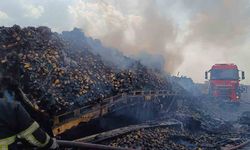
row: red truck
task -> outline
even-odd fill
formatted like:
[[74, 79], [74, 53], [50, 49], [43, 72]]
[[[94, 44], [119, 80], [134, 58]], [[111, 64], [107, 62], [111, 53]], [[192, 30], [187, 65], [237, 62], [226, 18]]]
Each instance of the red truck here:
[[[219, 98], [229, 100], [232, 102], [239, 102], [241, 95], [241, 93], [245, 91], [245, 89], [244, 88], [240, 86], [240, 80], [244, 80], [245, 79], [245, 75], [244, 71], [241, 71], [238, 68], [237, 65], [233, 64], [214, 64], [210, 70], [205, 72], [205, 79], [208, 79], [208, 75], [210, 74], [209, 81], [209, 88], [208, 93], [209, 91], [209, 95], [215, 98]], [[241, 72], [241, 77], [239, 76], [240, 72]]]

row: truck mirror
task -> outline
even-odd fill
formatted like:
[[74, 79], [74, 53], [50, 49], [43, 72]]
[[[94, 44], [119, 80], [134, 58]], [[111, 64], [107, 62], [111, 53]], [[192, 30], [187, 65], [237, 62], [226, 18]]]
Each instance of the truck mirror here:
[[205, 75], [205, 79], [208, 79], [208, 72], [206, 70]]
[[242, 71], [242, 80], [246, 79], [245, 78], [245, 73], [246, 72]]

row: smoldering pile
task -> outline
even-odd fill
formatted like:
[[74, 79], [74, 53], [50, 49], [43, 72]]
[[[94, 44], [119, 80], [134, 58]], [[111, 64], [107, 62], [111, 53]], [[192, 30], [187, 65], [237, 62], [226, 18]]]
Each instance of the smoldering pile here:
[[[69, 38], [63, 39], [64, 36], [52, 32], [48, 27], [40, 27], [36, 28], [32, 27], [22, 28], [16, 25], [12, 27], [0, 27], [0, 44], [1, 72], [5, 75], [10, 76], [16, 80], [32, 102], [38, 105], [42, 109], [52, 113], [61, 113], [70, 109], [99, 102], [104, 98], [109, 97], [118, 93], [126, 92], [134, 90], [165, 89], [171, 90], [171, 86], [165, 78], [161, 75], [156, 73], [142, 65], [140, 62], [133, 60], [126, 68], [121, 68], [117, 65], [111, 65], [111, 63], [104, 60], [104, 56], [101, 56], [93, 52], [93, 48], [87, 44], [80, 44], [80, 46], [73, 42], [75, 40]], [[75, 34], [70, 32], [67, 34]], [[125, 60], [129, 58], [123, 57]]]
[[187, 130], [181, 131], [183, 130], [166, 127], [159, 127], [155, 128], [142, 129], [138, 130], [104, 142], [100, 142], [103, 144], [109, 145], [117, 147], [124, 147], [138, 149], [143, 149], [147, 150], [156, 149], [183, 150], [190, 149], [194, 150], [199, 149], [219, 149], [229, 144], [232, 145], [236, 145], [245, 141], [246, 139], [242, 138], [238, 138], [238, 136], [233, 134], [210, 134], [206, 132], [202, 131], [198, 132], [192, 132]]
[[[220, 149], [229, 148], [234, 146], [239, 145], [245, 142], [249, 139], [249, 135], [245, 135], [249, 130], [235, 127], [233, 122], [227, 122], [222, 119], [207, 115], [204, 111], [202, 107], [197, 107], [196, 105], [202, 106], [200, 102], [199, 104], [196, 100], [189, 100], [190, 102], [185, 101], [186, 106], [181, 106], [172, 114], [168, 114], [168, 116], [161, 118], [156, 119], [156, 122], [149, 122], [149, 125], [154, 125], [149, 128], [144, 128], [118, 135], [116, 132], [114, 137], [107, 138], [103, 140], [98, 141], [97, 143], [119, 147], [125, 147], [129, 148], [150, 150], [151, 149], [155, 149], [159, 150], [164, 149], [182, 150], [191, 149], [189, 150], [205, 149], [209, 150], [216, 149]], [[173, 120], [179, 123], [181, 125], [169, 126], [154, 126], [156, 123], [168, 121], [172, 122]], [[101, 135], [105, 138], [105, 133]], [[108, 131], [111, 133], [113, 131]], [[95, 137], [99, 137], [98, 135]]]

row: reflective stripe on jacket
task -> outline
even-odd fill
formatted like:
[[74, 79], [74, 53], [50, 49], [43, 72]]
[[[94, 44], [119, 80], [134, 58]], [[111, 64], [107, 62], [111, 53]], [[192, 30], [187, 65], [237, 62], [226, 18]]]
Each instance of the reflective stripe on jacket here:
[[13, 136], [0, 140], [0, 150], [8, 150], [8, 146], [14, 143], [16, 139], [16, 136]]
[[36, 146], [37, 147], [49, 148], [53, 141], [44, 131], [40, 129], [38, 123], [33, 120], [30, 116], [25, 110], [20, 103], [13, 101], [14, 102], [3, 101], [5, 100], [0, 100], [0, 150], [8, 149], [8, 146], [15, 144], [16, 138], [24, 139], [25, 140], [32, 145]]

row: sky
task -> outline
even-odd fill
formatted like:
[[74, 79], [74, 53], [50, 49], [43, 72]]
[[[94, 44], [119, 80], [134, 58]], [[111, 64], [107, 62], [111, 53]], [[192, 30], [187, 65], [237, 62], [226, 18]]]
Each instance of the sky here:
[[30, 26], [47, 26], [56, 32], [61, 32], [65, 30], [71, 30], [75, 27], [81, 28], [87, 35], [100, 39], [105, 46], [117, 48], [126, 55], [131, 56], [135, 56], [144, 53], [163, 57], [165, 61], [164, 70], [169, 73], [175, 75], [179, 72], [180, 75], [191, 77], [196, 82], [204, 82], [204, 72], [210, 69], [213, 64], [220, 63], [234, 63], [238, 65], [240, 70], [246, 71], [246, 79], [242, 82], [250, 85], [250, 69], [249, 65], [250, 47], [250, 14], [250, 0], [164, 0], [68, 0], [0, 0], [0, 26], [10, 26], [17, 24], [23, 27]]

